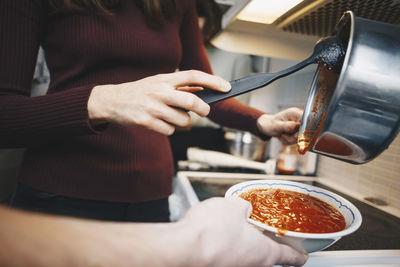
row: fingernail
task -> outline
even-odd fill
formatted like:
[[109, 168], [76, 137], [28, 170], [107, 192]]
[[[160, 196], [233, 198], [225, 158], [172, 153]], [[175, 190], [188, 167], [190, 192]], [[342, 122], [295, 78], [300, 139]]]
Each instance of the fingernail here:
[[228, 82], [224, 81], [223, 85], [222, 86], [224, 90], [225, 91], [229, 91], [231, 88], [231, 84]]

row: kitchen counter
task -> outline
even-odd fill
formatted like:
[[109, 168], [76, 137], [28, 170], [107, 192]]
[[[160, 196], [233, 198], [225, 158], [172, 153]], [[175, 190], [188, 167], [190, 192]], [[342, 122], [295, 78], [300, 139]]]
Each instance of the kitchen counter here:
[[290, 176], [272, 175], [252, 174], [228, 173], [191, 172], [178, 172], [174, 188], [181, 187], [180, 195], [185, 194], [186, 209], [200, 201], [212, 197], [222, 197], [227, 189], [232, 185], [250, 179], [272, 179], [293, 180], [310, 184], [326, 189], [344, 197], [356, 206], [360, 210], [363, 220], [361, 227], [353, 234], [344, 237], [326, 250], [361, 250], [372, 249], [376, 250], [385, 249], [393, 249], [400, 250], [400, 218], [386, 212], [326, 185], [320, 182], [322, 179], [316, 177], [302, 176]]
[[[323, 251], [311, 253], [305, 267], [357, 267], [361, 266], [376, 267], [400, 267], [400, 215], [399, 217], [366, 203], [360, 199], [341, 192], [331, 186], [327, 186], [321, 178], [306, 176], [291, 176], [242, 173], [227, 173], [183, 171], [185, 172], [178, 172], [174, 182], [174, 192], [170, 199], [172, 220], [177, 220], [192, 206], [196, 204], [200, 201], [211, 197], [224, 196], [225, 191], [232, 185], [246, 180], [261, 179], [277, 179], [297, 181], [310, 184], [327, 189], [340, 195], [352, 202], [361, 212], [363, 219], [361, 227], [354, 233], [342, 238], [330, 247]], [[393, 213], [397, 214], [397, 210]]]
[[400, 249], [400, 218], [394, 216], [356, 199], [315, 181], [314, 185], [325, 189], [340, 195], [348, 200], [356, 206], [361, 213], [363, 221], [360, 227], [357, 231], [350, 235], [343, 237], [336, 243], [326, 250], [341, 250], [364, 249]]

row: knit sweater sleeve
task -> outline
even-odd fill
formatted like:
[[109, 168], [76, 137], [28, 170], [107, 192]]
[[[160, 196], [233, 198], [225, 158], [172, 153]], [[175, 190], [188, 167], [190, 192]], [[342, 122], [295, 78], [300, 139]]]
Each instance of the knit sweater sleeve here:
[[[181, 34], [182, 38], [183, 56], [181, 63], [180, 69], [196, 69], [211, 73], [212, 71], [202, 39], [201, 33], [198, 27], [198, 18], [195, 5], [195, 1], [191, 0], [186, 2], [187, 4], [182, 24]], [[264, 139], [268, 138], [260, 133], [256, 125], [258, 118], [264, 113], [261, 111], [244, 104], [234, 98], [229, 99], [212, 104], [210, 113], [208, 117], [215, 122], [223, 126], [252, 132], [254, 134]]]
[[32, 79], [39, 47], [45, 33], [46, 23], [46, 1], [38, 0], [1, 0], [0, 5], [0, 136], [0, 147], [21, 147], [48, 141], [55, 137], [69, 136], [92, 133], [95, 131], [90, 126], [88, 118], [87, 105], [88, 98], [94, 85], [90, 85], [38, 97], [30, 97]]

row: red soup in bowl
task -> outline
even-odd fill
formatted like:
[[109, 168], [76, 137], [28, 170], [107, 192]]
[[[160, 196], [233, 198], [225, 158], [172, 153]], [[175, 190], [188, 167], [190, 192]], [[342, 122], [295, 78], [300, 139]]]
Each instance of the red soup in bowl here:
[[290, 231], [306, 233], [329, 233], [343, 231], [346, 227], [345, 217], [335, 207], [328, 203], [315, 197], [299, 192], [284, 189], [262, 188], [256, 188], [242, 193], [238, 196], [252, 203], [253, 209], [250, 218], [254, 220], [268, 225], [277, 228], [279, 233], [283, 235], [286, 231]]
[[238, 183], [232, 186], [226, 192], [225, 197], [240, 197], [249, 201], [253, 207], [253, 211], [248, 221], [265, 235], [277, 242], [283, 244], [288, 245], [302, 252], [311, 253], [325, 249], [335, 243], [342, 237], [351, 234], [359, 228], [362, 222], [362, 216], [358, 209], [351, 203], [343, 197], [325, 189], [304, 183], [275, 179], [257, 180], [259, 179]]

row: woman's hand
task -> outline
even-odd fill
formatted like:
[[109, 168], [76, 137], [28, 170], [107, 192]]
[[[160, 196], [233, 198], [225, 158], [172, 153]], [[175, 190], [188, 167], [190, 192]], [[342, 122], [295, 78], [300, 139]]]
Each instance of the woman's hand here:
[[103, 122], [109, 122], [132, 126], [140, 126], [167, 135], [171, 135], [174, 131], [176, 126], [181, 127], [188, 127], [191, 123], [190, 115], [185, 111], [191, 111], [196, 113], [201, 116], [207, 116], [211, 108], [198, 97], [190, 92], [201, 87], [207, 87], [218, 91], [225, 92], [230, 91], [230, 84], [222, 78], [199, 71], [193, 70], [165, 74], [161, 74], [145, 78], [137, 81], [114, 85], [102, 85], [94, 87], [89, 98], [88, 105], [89, 117], [92, 123]]
[[285, 145], [289, 144], [293, 144], [297, 142], [298, 133], [298, 129], [303, 112], [300, 108], [293, 107], [282, 111], [273, 115], [269, 114], [265, 114], [260, 117], [257, 122], [257, 126], [260, 132], [268, 136], [276, 137]]

